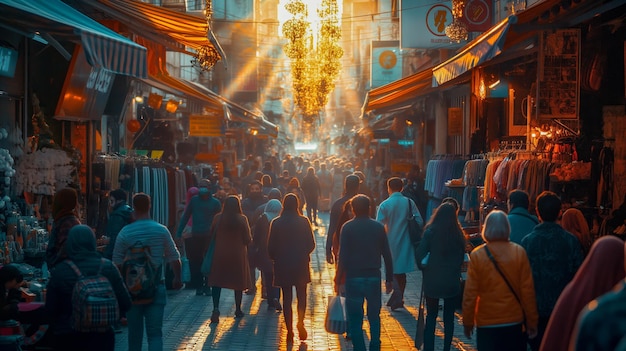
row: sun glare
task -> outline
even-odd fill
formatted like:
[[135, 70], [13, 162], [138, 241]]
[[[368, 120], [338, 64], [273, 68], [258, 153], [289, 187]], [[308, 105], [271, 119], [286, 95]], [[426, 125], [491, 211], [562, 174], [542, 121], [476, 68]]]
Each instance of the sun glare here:
[[[307, 6], [308, 12], [308, 16], [307, 20], [312, 24], [312, 28], [317, 28], [319, 24], [320, 20], [317, 14], [317, 10], [320, 6], [323, 0], [301, 0]], [[278, 11], [279, 29], [279, 33], [282, 33], [282, 26], [285, 22], [291, 18], [291, 14], [289, 14], [285, 8], [285, 5], [291, 0], [280, 0], [279, 5]], [[337, 4], [339, 8], [339, 13], [342, 13], [342, 1], [338, 0]]]

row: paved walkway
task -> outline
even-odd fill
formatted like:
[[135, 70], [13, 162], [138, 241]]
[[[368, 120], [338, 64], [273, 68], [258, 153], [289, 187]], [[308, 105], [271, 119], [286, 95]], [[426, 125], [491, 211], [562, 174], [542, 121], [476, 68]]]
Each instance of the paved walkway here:
[[[222, 292], [220, 324], [210, 324], [209, 320], [212, 309], [211, 296], [195, 296], [195, 290], [185, 290], [168, 293], [168, 303], [166, 307], [163, 328], [164, 350], [218, 350], [241, 351], [343, 350], [352, 351], [352, 345], [341, 336], [327, 333], [324, 328], [324, 319], [328, 296], [333, 294], [332, 279], [336, 270], [325, 262], [326, 227], [330, 216], [326, 213], [320, 215], [322, 225], [315, 230], [317, 246], [311, 257], [312, 282], [309, 286], [305, 325], [309, 334], [308, 340], [299, 341], [296, 334], [293, 347], [289, 348], [285, 341], [286, 335], [282, 314], [267, 310], [267, 304], [261, 299], [259, 282], [256, 296], [249, 296], [244, 294], [242, 308], [246, 315], [240, 319], [234, 319], [234, 293], [227, 289]], [[418, 288], [421, 281], [421, 273], [415, 272], [408, 275], [407, 290], [405, 294], [405, 308], [392, 312], [386, 307], [381, 308], [381, 339], [383, 351], [415, 350], [413, 338], [416, 328], [417, 306], [419, 302]], [[457, 317], [452, 350], [475, 351], [475, 339], [469, 340], [463, 336], [463, 329]], [[443, 324], [439, 317], [436, 332], [435, 350], [443, 350]], [[116, 335], [116, 350], [127, 350], [127, 328], [121, 333]], [[383, 305], [389, 297], [383, 293]], [[294, 321], [296, 318], [296, 310], [294, 301]], [[149, 349], [144, 341], [144, 350]], [[369, 329], [365, 321], [364, 330]]]

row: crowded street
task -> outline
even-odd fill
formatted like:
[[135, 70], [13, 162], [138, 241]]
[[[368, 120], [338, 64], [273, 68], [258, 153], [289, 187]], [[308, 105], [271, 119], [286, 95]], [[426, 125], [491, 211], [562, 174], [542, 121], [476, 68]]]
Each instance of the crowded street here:
[[[309, 287], [308, 304], [305, 320], [305, 324], [309, 330], [309, 337], [302, 341], [296, 339], [293, 345], [287, 345], [285, 338], [286, 331], [283, 322], [282, 314], [267, 310], [267, 302], [260, 297], [260, 282], [255, 296], [243, 295], [243, 309], [245, 316], [241, 319], [234, 319], [234, 300], [232, 291], [225, 291], [222, 298], [223, 316], [219, 324], [211, 324], [209, 319], [213, 307], [209, 296], [195, 296], [195, 290], [168, 291], [168, 298], [163, 323], [164, 350], [187, 350], [288, 351], [303, 350], [316, 351], [337, 350], [352, 351], [352, 344], [341, 335], [331, 334], [325, 331], [324, 324], [328, 296], [333, 294], [333, 278], [335, 274], [335, 267], [326, 263], [325, 254], [326, 231], [328, 220], [328, 213], [320, 213], [320, 227], [314, 227], [317, 248], [311, 256], [312, 281]], [[388, 307], [381, 308], [381, 351], [405, 351], [416, 350], [414, 342], [421, 275], [418, 271], [408, 274], [404, 308], [392, 312]], [[455, 332], [452, 344], [452, 350], [467, 351], [476, 350], [475, 339], [470, 340], [463, 336], [463, 328], [457, 314]], [[437, 323], [435, 351], [443, 350], [443, 325], [440, 319]], [[121, 333], [116, 335], [116, 350], [124, 350], [127, 344], [127, 328], [123, 327]], [[390, 296], [383, 294], [383, 304]], [[363, 329], [368, 330], [366, 322]], [[143, 348], [148, 349], [145, 341]]]

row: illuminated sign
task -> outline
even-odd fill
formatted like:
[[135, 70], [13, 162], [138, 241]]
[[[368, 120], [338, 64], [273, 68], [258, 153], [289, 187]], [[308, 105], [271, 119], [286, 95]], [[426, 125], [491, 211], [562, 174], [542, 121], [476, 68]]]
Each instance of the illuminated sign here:
[[7, 47], [0, 46], [0, 76], [13, 77], [15, 72], [18, 56], [18, 51], [12, 49]]

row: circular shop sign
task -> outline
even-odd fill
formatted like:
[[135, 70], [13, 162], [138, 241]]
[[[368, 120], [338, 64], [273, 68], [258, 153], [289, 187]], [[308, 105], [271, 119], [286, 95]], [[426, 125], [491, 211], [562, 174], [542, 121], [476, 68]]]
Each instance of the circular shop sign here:
[[379, 59], [379, 63], [381, 67], [387, 70], [389, 70], [396, 66], [397, 60], [396, 54], [393, 51], [389, 50], [385, 50], [380, 54]]
[[445, 37], [445, 27], [451, 23], [453, 18], [451, 9], [447, 6], [438, 4], [431, 7], [428, 11], [426, 17], [426, 24], [428, 31], [432, 34], [436, 36], [440, 36]]
[[489, 17], [489, 7], [487, 3], [483, 0], [469, 0], [465, 7], [465, 18], [469, 24], [476, 25], [481, 25], [485, 23]]

